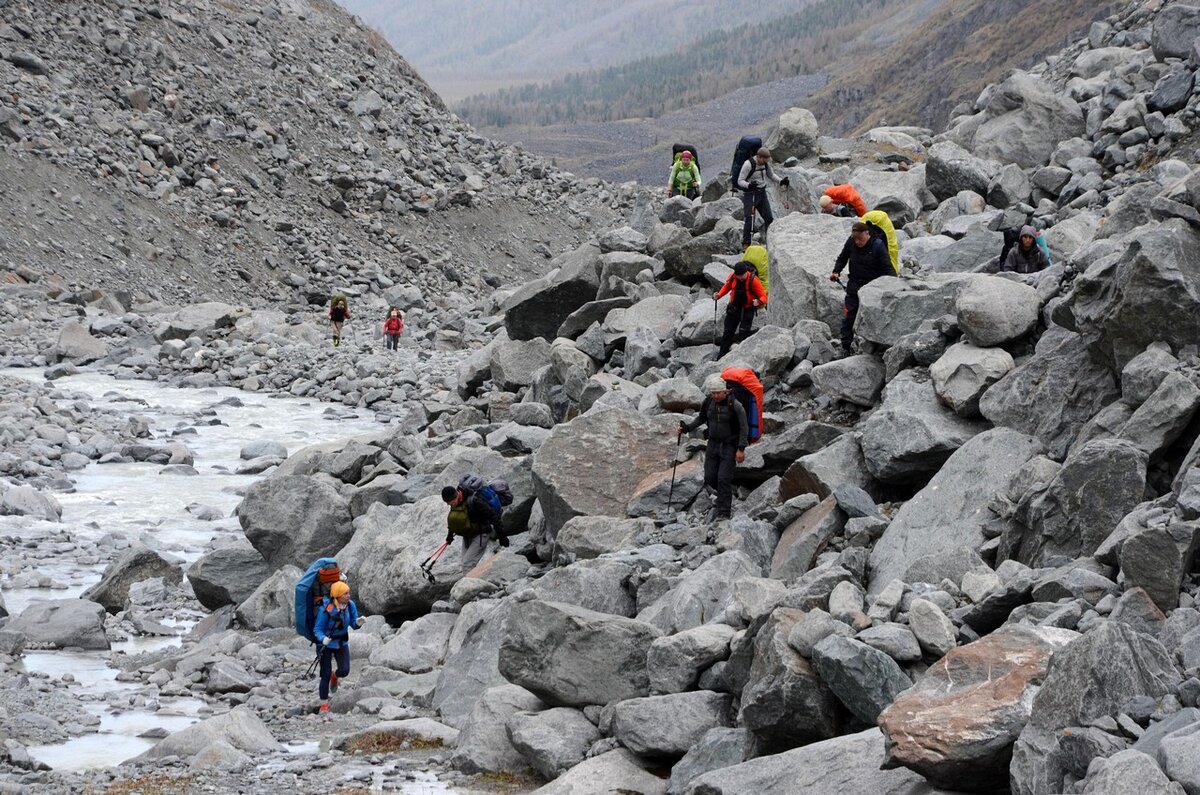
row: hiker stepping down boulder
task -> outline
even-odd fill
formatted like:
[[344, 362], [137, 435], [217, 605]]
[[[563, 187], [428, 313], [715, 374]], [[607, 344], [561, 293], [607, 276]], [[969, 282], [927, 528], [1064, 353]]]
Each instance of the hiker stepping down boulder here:
[[764, 147], [758, 150], [754, 157], [746, 160], [741, 166], [735, 182], [736, 189], [743, 191], [743, 226], [742, 245], [743, 251], [751, 244], [755, 212], [762, 216], [761, 240], [765, 244], [767, 240], [768, 230], [774, 218], [766, 190], [767, 181], [771, 181], [783, 187], [787, 187], [791, 184], [788, 177], [779, 177], [775, 174], [770, 161], [772, 153]]
[[673, 162], [669, 177], [667, 196], [682, 195], [690, 199], [695, 199], [699, 194], [702, 184], [697, 155], [694, 147], [677, 144], [673, 148]]
[[349, 311], [346, 297], [341, 294], [336, 294], [331, 297], [331, 304], [328, 312], [328, 316], [331, 325], [333, 340], [333, 345], [336, 347], [340, 346], [343, 326], [345, 322], [351, 319], [351, 315]]
[[717, 355], [718, 360], [725, 355], [736, 341], [740, 341], [751, 335], [753, 323], [757, 309], [767, 304], [767, 293], [757, 274], [756, 266], [744, 259], [735, 265], [733, 271], [724, 284], [714, 295], [715, 302], [728, 294], [730, 298], [726, 311], [723, 334]]
[[831, 281], [840, 282], [842, 272], [849, 264], [849, 276], [845, 291], [845, 300], [841, 330], [841, 343], [844, 353], [850, 353], [853, 341], [853, 329], [859, 306], [859, 289], [878, 277], [896, 275], [888, 254], [886, 243], [882, 237], [873, 236], [868, 224], [860, 221], [853, 225], [851, 234], [837, 259], [830, 277]]
[[704, 380], [704, 392], [708, 394], [701, 406], [699, 416], [690, 423], [681, 422], [678, 428], [679, 435], [693, 431], [706, 423], [707, 446], [705, 455], [704, 476], [705, 486], [716, 491], [715, 516], [717, 520], [730, 518], [732, 512], [733, 482], [736, 465], [744, 460], [746, 447], [749, 441], [749, 425], [745, 409], [740, 401], [732, 397], [724, 377], [713, 373]]
[[841, 184], [831, 186], [825, 190], [819, 200], [819, 204], [822, 212], [840, 217], [853, 218], [859, 218], [867, 214], [867, 206], [857, 191], [851, 184]]
[[461, 479], [458, 487], [448, 486], [442, 489], [442, 498], [450, 507], [447, 518], [446, 545], [452, 545], [456, 537], [463, 538], [463, 552], [461, 558], [461, 571], [464, 575], [476, 566], [484, 556], [489, 538], [497, 540], [502, 548], [510, 545], [502, 526], [502, 511], [504, 506], [512, 503], [512, 494], [504, 480], [486, 484], [478, 475], [468, 474]]

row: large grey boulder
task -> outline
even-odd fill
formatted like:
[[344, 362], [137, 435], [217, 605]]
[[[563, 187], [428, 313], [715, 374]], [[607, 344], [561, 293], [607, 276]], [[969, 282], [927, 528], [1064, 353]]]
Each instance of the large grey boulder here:
[[623, 747], [590, 758], [577, 765], [554, 781], [534, 791], [529, 795], [582, 795], [606, 791], [610, 793], [637, 793], [641, 795], [666, 795], [667, 781], [656, 773], [651, 762], [642, 760]]
[[840, 509], [834, 496], [830, 495], [795, 519], [785, 527], [773, 552], [770, 569], [770, 577], [785, 582], [792, 582], [811, 569], [820, 555], [834, 537], [843, 533], [847, 518], [845, 511]]
[[1025, 336], [1036, 326], [1039, 315], [1039, 297], [1036, 289], [1019, 281], [988, 275], [976, 275], [961, 284], [955, 303], [955, 312], [960, 328], [968, 341], [981, 348], [1003, 345]]
[[882, 711], [890, 705], [898, 695], [912, 686], [912, 682], [890, 656], [860, 641], [832, 633], [814, 646], [811, 659], [813, 667], [842, 703], [859, 719], [869, 724], [874, 724]]
[[638, 619], [656, 627], [666, 634], [674, 634], [718, 619], [732, 597], [734, 587], [740, 579], [762, 576], [762, 569], [742, 551], [728, 551], [712, 557], [686, 576], [670, 591], [640, 613]]
[[707, 773], [740, 764], [745, 758], [746, 733], [744, 729], [716, 728], [708, 731], [688, 751], [681, 760], [672, 767], [668, 795], [681, 795], [692, 781]]
[[449, 761], [457, 769], [468, 774], [511, 772], [522, 772], [528, 766], [525, 758], [513, 744], [506, 729], [509, 720], [518, 713], [539, 711], [545, 707], [531, 692], [515, 685], [505, 684], [487, 690], [481, 694], [470, 715], [460, 731], [456, 750]]
[[591, 243], [586, 243], [573, 251], [559, 256], [550, 264], [555, 270], [545, 277], [522, 285], [507, 300], [502, 308], [509, 338], [515, 340], [527, 340], [539, 337], [549, 340], [554, 339], [560, 327], [570, 314], [595, 298], [600, 285], [599, 274], [602, 261], [600, 247]]
[[623, 338], [639, 328], [647, 329], [659, 340], [669, 338], [692, 304], [687, 297], [669, 294], [647, 297], [626, 308], [617, 308], [610, 311], [601, 325], [601, 329], [611, 341]]
[[1120, 566], [1127, 590], [1137, 587], [1144, 589], [1149, 598], [1165, 613], [1179, 607], [1179, 595], [1185, 578], [1193, 567], [1198, 540], [1198, 527], [1195, 522], [1153, 526], [1143, 528], [1122, 542], [1120, 552]]
[[128, 600], [130, 586], [143, 580], [161, 577], [165, 582], [177, 584], [182, 581], [182, 572], [178, 564], [169, 561], [157, 552], [138, 544], [129, 548], [107, 566], [100, 581], [83, 592], [80, 598], [98, 603], [111, 613], [116, 613], [124, 609]]
[[580, 710], [562, 707], [549, 709], [534, 713], [516, 713], [508, 720], [507, 727], [508, 736], [513, 745], [529, 764], [541, 775], [548, 780], [554, 780], [583, 761], [589, 749], [601, 736], [599, 731]]
[[795, 341], [793, 333], [788, 329], [773, 325], [765, 325], [747, 339], [736, 344], [717, 364], [718, 372], [728, 367], [748, 367], [758, 373], [765, 386], [770, 386], [785, 373], [795, 356]]
[[1155, 58], [1161, 61], [1171, 58], [1188, 59], [1191, 54], [1195, 39], [1200, 36], [1200, 7], [1191, 4], [1175, 3], [1166, 6], [1155, 16], [1151, 29], [1151, 45]]
[[1038, 437], [1047, 447], [1049, 456], [1060, 458], [1064, 456], [1083, 426], [1103, 407], [1119, 397], [1116, 381], [1110, 369], [1090, 355], [1086, 342], [1080, 335], [1052, 327], [1039, 340], [1034, 354], [985, 392], [979, 403], [982, 416], [997, 425], [1007, 426]]
[[283, 474], [265, 478], [251, 485], [238, 508], [239, 522], [248, 540], [273, 569], [287, 564], [305, 568], [316, 558], [333, 555], [349, 541], [353, 532], [348, 502], [328, 480], [308, 475], [293, 475]]
[[980, 399], [987, 389], [1010, 372], [1015, 365], [1012, 355], [1000, 348], [978, 348], [967, 341], [950, 346], [942, 356], [930, 366], [929, 371], [937, 397], [961, 417], [978, 417]]
[[62, 506], [53, 495], [42, 492], [32, 486], [24, 484], [11, 486], [6, 483], [0, 483], [0, 516], [25, 516], [46, 521], [57, 522], [61, 520]]
[[1200, 389], [1189, 378], [1178, 372], [1172, 372], [1165, 375], [1157, 387], [1132, 414], [1119, 431], [1117, 437], [1128, 441], [1156, 460], [1161, 453], [1175, 443], [1189, 426], [1200, 405]]
[[160, 318], [163, 322], [154, 333], [159, 342], [170, 340], [185, 340], [190, 337], [202, 335], [206, 332], [232, 327], [239, 318], [248, 314], [249, 310], [218, 302], [206, 302], [195, 304], [190, 304]]
[[245, 601], [270, 574], [270, 570], [258, 550], [240, 546], [231, 546], [217, 549], [202, 556], [187, 569], [187, 578], [198, 600], [209, 610], [215, 610], [226, 605], [238, 605]]
[[108, 356], [109, 346], [107, 342], [91, 335], [87, 326], [77, 322], [70, 322], [63, 325], [52, 353], [52, 361], [57, 362], [67, 361], [79, 365], [87, 364]]
[[919, 379], [913, 371], [905, 371], [891, 381], [883, 391], [883, 405], [860, 424], [862, 452], [871, 476], [883, 483], [920, 483], [935, 473], [950, 456], [971, 438], [986, 429], [986, 424], [961, 418], [938, 401], [933, 382]]
[[1005, 163], [1014, 163], [1025, 169], [1045, 166], [1060, 142], [1084, 134], [1084, 116], [1079, 104], [1062, 92], [1057, 91], [1042, 78], [1018, 70], [1003, 82], [990, 88], [986, 109], [987, 118], [975, 131], [969, 148], [979, 156]]
[[648, 695], [649, 683], [646, 661], [651, 643], [662, 634], [658, 629], [642, 621], [599, 613], [572, 605], [531, 600], [515, 606], [499, 651], [499, 670], [509, 681], [526, 688], [553, 706], [581, 706], [614, 702]]
[[653, 520], [646, 518], [624, 518], [608, 516], [577, 516], [567, 521], [560, 529], [555, 540], [557, 552], [572, 555], [578, 560], [594, 559], [608, 552], [613, 552], [632, 546], [633, 539], [640, 533], [648, 531], [654, 527]]
[[645, 417], [620, 408], [585, 414], [555, 428], [533, 457], [534, 489], [545, 516], [547, 532], [553, 537], [570, 518], [583, 515], [625, 516], [630, 496], [643, 479], [656, 472], [669, 471], [675, 454], [675, 430], [678, 423], [663, 417]]
[[1029, 721], [1015, 742], [1010, 770], [1010, 784], [1014, 795], [1036, 795], [1061, 789], [1066, 771], [1062, 755], [1058, 748], [1058, 736], [1061, 729], [1071, 726], [1085, 726], [1097, 719], [1117, 715], [1133, 696], [1161, 697], [1178, 687], [1180, 677], [1161, 643], [1120, 623], [1102, 621], [1098, 626], [1054, 654], [1050, 661], [1044, 683], [1034, 698]]
[[432, 705], [447, 724], [461, 728], [468, 721], [481, 692], [508, 683], [499, 670], [498, 657], [501, 643], [507, 636], [507, 624], [515, 608], [514, 600], [505, 599], [500, 601], [475, 601], [464, 606], [449, 640], [446, 660], [438, 675], [432, 698]]
[[1098, 440], [1088, 443], [1070, 455], [1046, 487], [1027, 495], [1018, 506], [1016, 518], [1022, 527], [1020, 543], [1010, 543], [1012, 557], [1030, 566], [1057, 565], [1079, 557], [1093, 554], [1116, 528], [1121, 519], [1143, 500], [1146, 481], [1147, 456], [1131, 444], [1120, 440]]
[[550, 344], [544, 339], [539, 338], [530, 340], [511, 340], [500, 343], [491, 348], [490, 373], [498, 390], [514, 392], [532, 384], [535, 372], [550, 363]]
[[24, 635], [27, 645], [43, 645], [58, 649], [75, 648], [90, 650], [108, 650], [110, 646], [104, 631], [105, 608], [98, 603], [82, 599], [64, 599], [33, 603], [18, 615], [9, 619], [4, 630]]
[[251, 755], [258, 756], [282, 751], [283, 747], [277, 742], [267, 726], [250, 707], [240, 706], [224, 714], [214, 716], [167, 736], [137, 758], [140, 761], [151, 761], [171, 757], [191, 758], [216, 742], [224, 742], [237, 749]]
[[295, 566], [286, 565], [271, 574], [235, 609], [235, 616], [240, 626], [251, 631], [260, 631], [265, 629], [293, 627], [295, 605], [294, 594], [295, 586], [303, 572]]
[[767, 756], [707, 773], [694, 780], [685, 791], [685, 795], [788, 795], [803, 793], [861, 793], [873, 795], [939, 795], [942, 791], [929, 788], [922, 777], [908, 770], [881, 770], [884, 759], [883, 737], [876, 727], [864, 731], [818, 742], [771, 756]]
[[765, 146], [771, 150], [772, 158], [778, 163], [793, 157], [803, 160], [816, 153], [818, 134], [818, 123], [812, 112], [804, 108], [792, 107], [780, 115], [775, 127], [766, 139]]
[[884, 382], [885, 369], [881, 359], [868, 355], [856, 355], [826, 363], [813, 368], [812, 377], [815, 389], [833, 398], [869, 408], [878, 401]]
[[731, 728], [734, 716], [732, 695], [707, 691], [691, 692], [631, 699], [617, 704], [614, 711], [613, 734], [626, 748], [641, 756], [652, 757], [681, 757], [712, 728]]
[[825, 215], [812, 215], [793, 213], [777, 220], [770, 228], [771, 244], [769, 315], [773, 324], [789, 327], [804, 319], [822, 320], [835, 330], [839, 327], [844, 299], [843, 289], [828, 279], [835, 261], [849, 238], [849, 220]]
[[1096, 757], [1088, 768], [1087, 775], [1078, 791], [1085, 795], [1104, 795], [1121, 792], [1136, 792], [1142, 795], [1183, 795], [1187, 790], [1179, 783], [1170, 780], [1152, 756], [1135, 749], [1125, 749], [1106, 758]]
[[939, 202], [955, 196], [962, 191], [971, 191], [981, 196], [987, 194], [990, 182], [1000, 171], [1000, 163], [975, 156], [951, 141], [940, 141], [929, 148], [925, 171], [927, 188]]
[[733, 627], [723, 624], [710, 624], [691, 628], [670, 636], [661, 637], [652, 642], [648, 655], [648, 666], [651, 694], [682, 693], [694, 688], [702, 672], [713, 664], [728, 657], [730, 644], [735, 632]]
[[458, 616], [451, 613], [431, 613], [407, 622], [382, 646], [371, 653], [369, 659], [372, 665], [378, 665], [412, 674], [426, 673], [441, 665], [445, 659], [451, 634]]
[[630, 582], [635, 575], [635, 568], [621, 562], [602, 558], [579, 561], [572, 565], [551, 570], [531, 585], [530, 590], [541, 600], [570, 604], [603, 613], [631, 617], [637, 613], [635, 594]]
[[1164, 341], [1177, 350], [1200, 337], [1200, 231], [1183, 220], [1172, 219], [1161, 223], [1147, 224], [1125, 238], [1126, 244], [1119, 252], [1096, 260], [1074, 283], [1074, 288], [1060, 309], [1066, 319], [1118, 370], [1153, 342]]
[[984, 542], [983, 526], [989, 517], [986, 507], [993, 497], [1004, 492], [1013, 476], [1032, 458], [1042, 452], [1042, 446], [1036, 439], [1010, 429], [998, 428], [976, 435], [952, 455], [928, 484], [899, 510], [871, 553], [870, 593], [877, 593], [894, 579], [901, 579], [910, 565], [920, 558], [943, 549], [965, 545], [977, 550]]
[[[856, 169], [849, 180], [858, 190], [869, 210], [877, 208], [887, 199], [898, 201], [903, 206], [905, 213], [915, 219], [928, 204], [931, 208], [936, 202], [927, 189], [927, 170], [925, 164], [918, 164], [905, 171], [889, 171], [870, 166]], [[849, 224], [848, 219], [842, 219], [847, 231]], [[898, 218], [893, 218], [897, 225], [900, 225]], [[773, 225], [772, 236], [776, 232]]]
[[975, 642], [953, 650], [935, 664], [879, 716], [879, 724], [885, 735], [886, 767], [906, 766], [936, 785], [989, 792], [1007, 786], [1011, 748], [1029, 718], [1033, 698], [1042, 683], [1052, 654], [1079, 636], [1069, 630], [1008, 626]]
[[788, 644], [788, 636], [805, 615], [801, 610], [778, 607], [764, 623], [754, 640], [754, 653], [747, 683], [742, 692], [739, 724], [751, 733], [754, 756], [781, 752], [797, 746], [835, 736], [840, 732], [844, 720], [843, 709], [837, 699], [805, 659]]
[[903, 337], [919, 330], [923, 323], [953, 313], [957, 295], [966, 277], [959, 274], [933, 274], [923, 278], [906, 277], [902, 278], [888, 276], [873, 280], [859, 291], [860, 307], [855, 326], [855, 333], [861, 338], [880, 345], [890, 346], [895, 344]]

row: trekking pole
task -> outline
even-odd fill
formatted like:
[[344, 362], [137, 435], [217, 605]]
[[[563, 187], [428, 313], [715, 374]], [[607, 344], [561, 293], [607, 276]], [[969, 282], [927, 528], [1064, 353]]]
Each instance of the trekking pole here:
[[312, 662], [311, 661], [305, 673], [305, 678], [310, 678], [315, 675], [316, 669], [320, 659], [322, 647], [319, 643], [316, 647], [316, 655]]
[[667, 507], [667, 513], [670, 514], [673, 497], [673, 489], [675, 482], [679, 455], [684, 429], [681, 423], [677, 433], [677, 448], [674, 456], [671, 481], [669, 491]]
[[448, 542], [443, 541], [441, 545], [428, 557], [420, 564], [420, 568], [427, 579], [431, 582], [436, 582], [432, 572], [432, 567], [449, 546]]
[[714, 298], [714, 316], [713, 339], [713, 345], [718, 347], [718, 329], [719, 325], [718, 316], [718, 300]]

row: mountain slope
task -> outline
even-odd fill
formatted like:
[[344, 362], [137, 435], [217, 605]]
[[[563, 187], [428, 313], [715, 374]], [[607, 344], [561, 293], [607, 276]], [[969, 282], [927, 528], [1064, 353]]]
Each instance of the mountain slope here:
[[136, 10], [122, 0], [97, 0], [83, 6], [12, 0], [0, 6], [0, 216], [0, 267], [14, 273], [22, 266], [61, 277], [68, 286], [116, 286], [170, 299], [206, 295], [280, 301], [295, 297], [318, 298], [334, 287], [372, 293], [401, 282], [437, 294], [464, 283], [483, 289], [482, 277], [512, 279], [537, 274], [552, 246], [556, 251], [587, 235], [586, 212], [600, 220], [611, 210], [543, 160], [481, 136], [455, 116], [387, 43], [328, 0], [181, 0]]
[[951, 109], [961, 101], [974, 99], [987, 84], [999, 81], [1007, 70], [1031, 65], [1083, 33], [1093, 21], [1102, 19], [1125, 4], [1117, 0], [954, 0], [887, 49], [833, 74], [832, 81], [812, 98], [810, 106], [826, 130], [839, 133], [885, 124], [915, 124], [936, 129], [944, 127]]

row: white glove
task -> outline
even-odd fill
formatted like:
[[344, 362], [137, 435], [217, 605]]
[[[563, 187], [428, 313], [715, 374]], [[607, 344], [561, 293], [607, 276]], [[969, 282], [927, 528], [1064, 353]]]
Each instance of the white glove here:
[[359, 617], [356, 622], [356, 627], [360, 627], [364, 624], [365, 620], [365, 618], [363, 617]]
[[328, 646], [330, 642], [330, 638], [327, 636], [322, 639], [322, 645], [324, 646]]

